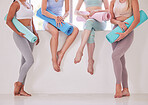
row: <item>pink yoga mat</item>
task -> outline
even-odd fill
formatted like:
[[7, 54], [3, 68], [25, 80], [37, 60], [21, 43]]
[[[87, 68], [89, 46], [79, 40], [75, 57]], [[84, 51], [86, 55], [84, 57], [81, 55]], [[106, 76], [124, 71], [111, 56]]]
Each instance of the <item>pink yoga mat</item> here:
[[[111, 18], [111, 14], [108, 12], [97, 12], [99, 13], [95, 13], [92, 17], [89, 18], [91, 19], [95, 19], [100, 22], [105, 21], [109, 21]], [[85, 22], [87, 20], [81, 16], [77, 16], [76, 20], [79, 21]], [[89, 12], [85, 11], [80, 11], [81, 13], [85, 15], [89, 15]]]

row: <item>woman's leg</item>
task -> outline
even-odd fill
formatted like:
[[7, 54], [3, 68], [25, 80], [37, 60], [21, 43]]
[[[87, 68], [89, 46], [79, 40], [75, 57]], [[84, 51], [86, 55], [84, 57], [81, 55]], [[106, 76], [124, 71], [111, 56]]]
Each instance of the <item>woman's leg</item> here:
[[20, 91], [24, 82], [28, 71], [32, 65], [34, 61], [32, 53], [32, 50], [30, 45], [27, 39], [24, 38], [20, 36], [15, 33], [14, 33], [13, 37], [14, 35], [14, 40], [17, 46], [21, 52], [25, 62], [23, 63], [21, 64], [23, 64], [20, 69], [20, 72], [18, 82], [15, 83], [15, 85], [14, 94], [16, 95], [20, 94]]
[[94, 22], [92, 31], [87, 42], [88, 54], [88, 71], [92, 76], [94, 72], [93, 63], [94, 65], [93, 53], [94, 55], [95, 43], [94, 39], [95, 37], [95, 31], [103, 31], [106, 27], [106, 23], [105, 22], [101, 22], [95, 21], [97, 22]]
[[79, 48], [76, 54], [75, 60], [74, 61], [75, 63], [79, 63], [80, 62], [83, 55], [83, 51], [89, 37], [93, 27], [93, 25], [96, 21], [93, 19], [88, 19], [85, 24], [84, 26], [84, 30], [82, 34], [81, 43]]
[[[133, 39], [133, 32], [131, 32], [127, 37], [122, 40], [118, 42], [114, 42], [117, 44], [116, 45], [113, 51], [112, 57], [114, 68], [116, 79], [116, 91], [115, 98], [119, 98], [122, 97], [121, 86], [122, 78], [122, 74], [123, 68], [121, 67], [123, 67], [121, 59], [132, 43]], [[125, 77], [126, 79], [126, 76]]]
[[88, 66], [87, 70], [92, 76], [94, 72], [93, 63], [94, 65], [93, 53], [94, 55], [95, 43], [94, 39], [95, 37], [95, 31], [93, 28], [88, 39], [87, 43], [88, 57]]
[[69, 36], [67, 38], [61, 50], [57, 52], [59, 53], [57, 53], [58, 55], [58, 65], [60, 66], [62, 60], [65, 53], [70, 46], [73, 42], [78, 34], [79, 31], [77, 27], [73, 26], [74, 28], [74, 29], [73, 33]]
[[128, 88], [128, 76], [125, 63], [125, 56], [123, 55], [120, 60], [121, 60], [122, 64], [122, 84], [123, 88], [122, 93], [123, 96], [130, 96], [130, 94]]
[[51, 24], [47, 23], [45, 26], [45, 30], [49, 32], [52, 36], [50, 42], [50, 46], [51, 50], [52, 58], [53, 67], [55, 71], [60, 72], [60, 67], [58, 66], [57, 59], [57, 55], [58, 41], [59, 33], [58, 29], [57, 29], [53, 26]]
[[93, 66], [94, 62], [93, 56], [95, 47], [95, 43], [87, 43], [88, 55], [88, 68], [87, 69], [90, 74], [93, 75], [94, 71], [94, 70]]
[[[26, 81], [26, 75], [24, 79], [24, 80], [22, 84], [23, 84], [21, 90], [20, 91], [20, 95], [25, 96], [31, 96], [31, 94], [27, 93], [24, 89], [25, 79]], [[22, 55], [21, 64], [20, 71], [21, 73], [21, 68], [22, 66], [25, 62], [25, 60], [23, 56]], [[34, 44], [28, 41], [29, 44], [32, 51], [33, 51]]]

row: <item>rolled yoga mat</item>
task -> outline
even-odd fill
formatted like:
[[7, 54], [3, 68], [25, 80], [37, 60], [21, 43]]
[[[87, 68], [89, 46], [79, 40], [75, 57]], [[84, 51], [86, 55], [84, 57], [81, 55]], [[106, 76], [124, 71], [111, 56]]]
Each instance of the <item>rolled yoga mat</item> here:
[[[32, 43], [36, 42], [37, 38], [34, 34], [21, 23], [14, 17], [12, 20], [12, 22], [18, 31], [26, 35], [23, 36], [30, 41]], [[7, 14], [4, 19], [6, 22], [7, 18]]]
[[[56, 26], [56, 22], [55, 19], [49, 18], [43, 15], [42, 15], [41, 11], [41, 7], [37, 12], [36, 16], [37, 16], [42, 19], [51, 24], [61, 31], [65, 33], [66, 35], [70, 35], [73, 31], [73, 26], [67, 23], [66, 22], [62, 23], [62, 28], [61, 26], [59, 27]], [[56, 16], [55, 14], [50, 11], [51, 10], [46, 9], [48, 12]], [[64, 25], [64, 23], [65, 23], [65, 24]]]
[[[95, 19], [100, 22], [105, 21], [109, 21], [111, 18], [111, 14], [108, 12], [97, 12], [99, 13], [95, 13], [92, 17], [91, 15], [90, 19]], [[81, 16], [77, 16], [76, 20], [79, 21], [86, 22], [86, 19]], [[80, 11], [81, 14], [85, 15], [89, 15], [90, 13], [86, 11]]]
[[[119, 32], [117, 33], [124, 33], [124, 30], [123, 32], [119, 26], [118, 26], [108, 34], [106, 36], [107, 40], [111, 43], [115, 42], [116, 40], [119, 36], [120, 35], [115, 33]], [[139, 23], [136, 27], [136, 28], [148, 19], [148, 17], [144, 11], [142, 9], [140, 12], [140, 22]], [[134, 16], [132, 16], [126, 20], [124, 21], [127, 22], [130, 24], [126, 24], [127, 28], [129, 28], [134, 20]]]

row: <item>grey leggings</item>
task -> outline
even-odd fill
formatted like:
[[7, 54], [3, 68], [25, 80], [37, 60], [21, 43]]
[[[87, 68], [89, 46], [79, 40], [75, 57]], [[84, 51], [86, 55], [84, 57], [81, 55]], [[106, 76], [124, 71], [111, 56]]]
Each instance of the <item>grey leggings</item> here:
[[[21, 63], [19, 75], [18, 81], [24, 84], [25, 82], [26, 76], [28, 71], [32, 65], [34, 61], [32, 53], [33, 47], [33, 43], [30, 42], [26, 39], [20, 36], [14, 32], [13, 35], [14, 40], [22, 55]], [[31, 26], [27, 26], [28, 29], [32, 31], [32, 27]]]
[[128, 50], [132, 43], [133, 42], [134, 32], [132, 31], [127, 37], [122, 40], [118, 42], [114, 42], [112, 45], [113, 50], [112, 57], [114, 69], [115, 74], [116, 78], [116, 84], [120, 84], [122, 83], [123, 88], [128, 88], [128, 79], [127, 81], [128, 77], [127, 72], [125, 64], [125, 57], [124, 55], [127, 50]]

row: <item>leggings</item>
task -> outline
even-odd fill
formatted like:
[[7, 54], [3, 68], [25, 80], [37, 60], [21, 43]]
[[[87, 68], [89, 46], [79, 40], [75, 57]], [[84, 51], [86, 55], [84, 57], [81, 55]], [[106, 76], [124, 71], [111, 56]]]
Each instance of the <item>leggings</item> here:
[[91, 32], [89, 38], [87, 42], [90, 43], [94, 43], [95, 41], [94, 42], [95, 35], [95, 31], [103, 31], [106, 27], [106, 22], [98, 22], [97, 20], [93, 19], [88, 19], [84, 25], [84, 31], [86, 29], [87, 30], [91, 30]]
[[[16, 44], [16, 45], [20, 51], [22, 55], [21, 62], [20, 70], [19, 75], [18, 81], [24, 84], [25, 82], [25, 81], [27, 74], [28, 71], [34, 62], [33, 55], [32, 56], [33, 46], [34, 44], [30, 42], [26, 39], [20, 36], [14, 32], [13, 35], [14, 40]], [[26, 26], [29, 30], [33, 32], [32, 29], [32, 27], [30, 26]]]
[[129, 32], [129, 35], [123, 39], [121, 41], [112, 43], [113, 53], [112, 52], [112, 57], [114, 69], [115, 74], [116, 78], [116, 84], [120, 84], [122, 83], [123, 88], [128, 88], [128, 77], [126, 68], [125, 63], [125, 53], [129, 48], [131, 45], [133, 41], [134, 33], [134, 32], [133, 30], [130, 34]]

